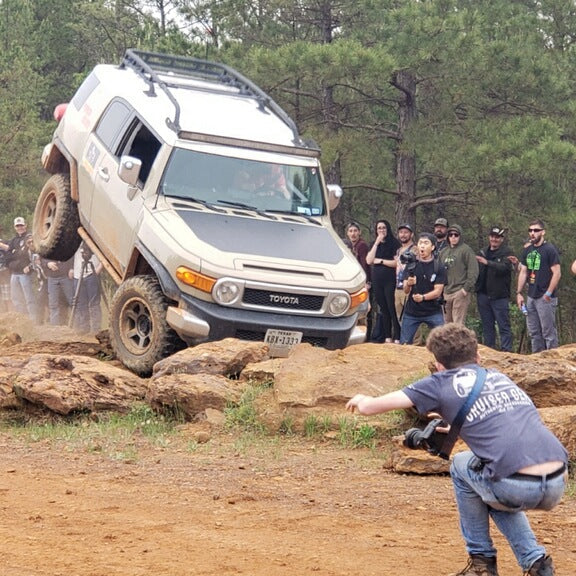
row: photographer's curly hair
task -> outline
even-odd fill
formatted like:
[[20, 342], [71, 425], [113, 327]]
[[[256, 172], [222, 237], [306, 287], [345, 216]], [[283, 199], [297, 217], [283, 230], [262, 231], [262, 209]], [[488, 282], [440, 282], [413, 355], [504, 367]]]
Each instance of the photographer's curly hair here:
[[436, 360], [442, 364], [447, 369], [455, 368], [462, 365], [469, 364], [477, 362], [478, 346], [476, 335], [473, 331], [460, 324], [453, 323], [449, 323], [442, 326], [437, 327], [432, 330], [427, 338], [426, 347], [434, 356]]

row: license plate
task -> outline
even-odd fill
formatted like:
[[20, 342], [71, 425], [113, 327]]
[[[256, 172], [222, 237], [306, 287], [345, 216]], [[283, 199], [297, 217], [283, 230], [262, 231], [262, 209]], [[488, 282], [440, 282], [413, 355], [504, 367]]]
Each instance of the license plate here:
[[302, 332], [292, 331], [288, 331], [273, 329], [268, 329], [266, 333], [264, 341], [269, 347], [269, 355], [273, 357], [287, 357], [291, 349], [301, 342], [303, 334]]

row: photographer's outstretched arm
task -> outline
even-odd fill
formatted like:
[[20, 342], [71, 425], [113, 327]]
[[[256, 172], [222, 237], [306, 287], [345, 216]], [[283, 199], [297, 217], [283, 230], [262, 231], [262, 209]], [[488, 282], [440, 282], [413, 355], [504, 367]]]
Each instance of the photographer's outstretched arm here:
[[346, 403], [346, 410], [364, 415], [373, 415], [399, 409], [406, 409], [414, 406], [412, 402], [406, 394], [402, 391], [398, 390], [378, 397], [375, 397], [362, 394], [357, 394]]

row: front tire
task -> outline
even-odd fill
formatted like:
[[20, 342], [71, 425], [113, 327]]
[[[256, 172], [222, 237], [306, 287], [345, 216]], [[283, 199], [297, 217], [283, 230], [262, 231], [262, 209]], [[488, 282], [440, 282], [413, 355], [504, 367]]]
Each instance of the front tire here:
[[32, 230], [35, 248], [38, 254], [45, 258], [61, 261], [65, 261], [72, 257], [80, 245], [81, 239], [78, 233], [80, 222], [77, 204], [72, 200], [70, 192], [70, 182], [68, 174], [53, 174], [45, 184], [38, 198], [35, 209]]
[[110, 337], [112, 346], [117, 358], [129, 369], [139, 375], [145, 377], [151, 375], [155, 363], [184, 347], [184, 343], [167, 323], [166, 316], [169, 301], [163, 293], [157, 278], [153, 276], [135, 276], [125, 281], [119, 286], [112, 299], [110, 309]]

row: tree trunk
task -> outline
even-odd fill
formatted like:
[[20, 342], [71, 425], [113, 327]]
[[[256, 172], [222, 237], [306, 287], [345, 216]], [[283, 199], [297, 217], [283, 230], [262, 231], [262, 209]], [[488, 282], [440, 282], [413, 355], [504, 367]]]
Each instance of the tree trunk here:
[[415, 221], [415, 210], [414, 203], [416, 195], [416, 161], [414, 151], [405, 147], [404, 142], [406, 133], [411, 127], [417, 117], [416, 96], [416, 81], [413, 73], [407, 70], [395, 72], [392, 83], [400, 92], [398, 111], [398, 140], [395, 152], [396, 162], [396, 188], [397, 196], [395, 206], [396, 225], [407, 222], [413, 225]]

